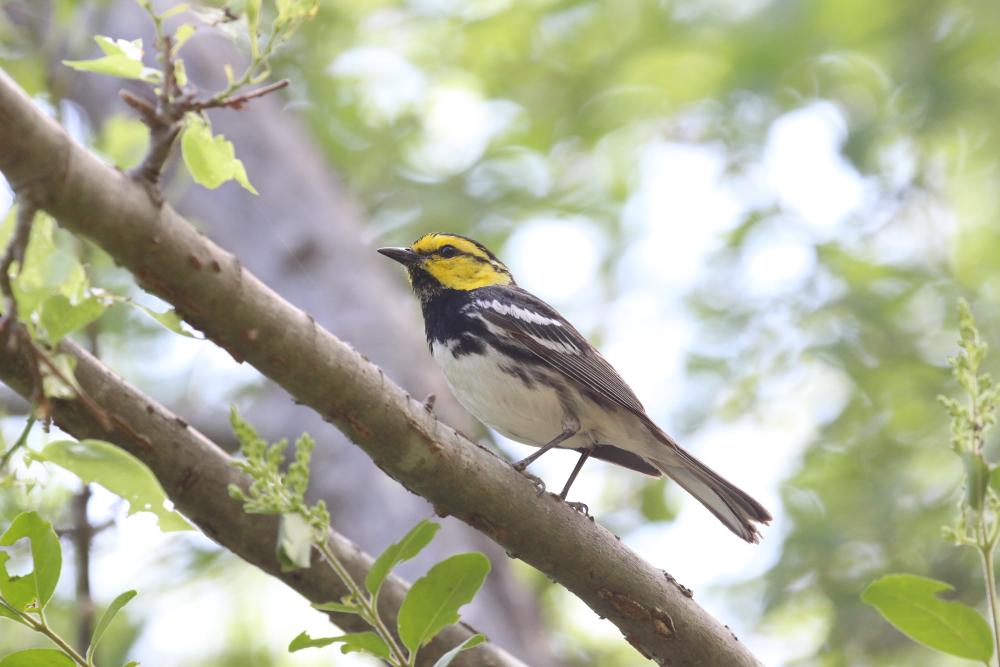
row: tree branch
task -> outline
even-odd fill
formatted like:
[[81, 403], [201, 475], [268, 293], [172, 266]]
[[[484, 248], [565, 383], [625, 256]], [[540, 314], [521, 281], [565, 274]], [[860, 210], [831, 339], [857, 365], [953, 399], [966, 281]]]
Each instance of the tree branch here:
[[0, 71], [0, 144], [5, 146], [0, 168], [13, 181], [35, 178], [57, 159], [69, 164], [64, 180], [51, 182], [42, 205], [67, 228], [92, 240], [133, 272], [143, 286], [174, 305], [181, 315], [239, 361], [245, 360], [344, 431], [386, 473], [433, 504], [440, 515], [454, 514], [573, 592], [601, 616], [610, 619], [639, 651], [662, 664], [747, 666], [760, 664], [723, 625], [710, 616], [660, 570], [643, 561], [600, 525], [586, 519], [553, 496], [538, 497], [533, 484], [487, 450], [476, 445], [438, 421], [373, 365], [243, 269], [236, 258], [209, 241], [169, 206], [154, 207], [141, 187], [73, 142], [56, 123], [45, 117], [7, 76]]
[[[131, 386], [78, 345], [64, 340], [59, 350], [76, 358], [76, 376], [79, 383], [108, 416], [115, 426], [109, 433], [90, 411], [77, 401], [53, 400], [52, 417], [59, 427], [78, 438], [95, 438], [112, 442], [139, 458], [153, 471], [175, 506], [209, 537], [253, 565], [285, 582], [313, 603], [336, 601], [349, 592], [329, 568], [319, 565], [306, 570], [283, 572], [275, 554], [278, 517], [244, 513], [241, 503], [230, 498], [227, 489], [232, 482], [246, 488], [250, 480], [235, 468], [230, 457], [177, 415]], [[29, 395], [34, 383], [22, 346], [24, 340], [10, 333], [14, 348], [0, 337], [0, 380], [22, 395]], [[363, 581], [373, 560], [345, 537], [331, 530], [329, 545], [357, 581]], [[485, 644], [460, 656], [453, 664], [468, 667], [524, 667], [522, 663], [494, 645]], [[423, 667], [431, 665], [439, 656], [474, 634], [466, 625], [451, 626], [418, 656]], [[392, 576], [380, 596], [380, 609], [386, 619], [394, 619], [408, 587], [400, 578]], [[354, 614], [329, 614], [335, 623], [349, 632], [369, 629]], [[74, 542], [79, 544], [79, 531], [81, 517], [74, 532]]]

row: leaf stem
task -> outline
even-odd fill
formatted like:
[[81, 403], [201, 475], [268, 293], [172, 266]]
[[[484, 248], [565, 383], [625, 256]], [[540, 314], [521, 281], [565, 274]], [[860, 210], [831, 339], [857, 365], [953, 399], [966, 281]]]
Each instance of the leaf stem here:
[[16, 615], [22, 622], [33, 630], [46, 636], [80, 667], [94, 667], [93, 663], [84, 658], [65, 640], [47, 624], [40, 609], [38, 613], [39, 617], [37, 620], [30, 615], [15, 608], [0, 596], [0, 605], [8, 611]]
[[367, 597], [323, 539], [314, 544], [325, 560], [350, 591], [351, 595], [362, 609], [365, 620], [371, 624], [379, 635], [386, 643], [394, 659], [400, 667], [412, 665], [415, 658], [416, 652], [408, 657], [405, 651], [400, 647], [391, 631], [386, 626], [379, 615], [373, 598]]
[[996, 541], [991, 534], [992, 532], [987, 525], [986, 511], [980, 511], [979, 516], [979, 521], [977, 526], [978, 550], [982, 567], [993, 631], [994, 649], [990, 664], [1000, 666], [1000, 602], [993, 565], [993, 557], [996, 545]]
[[8, 463], [14, 452], [25, 445], [31, 430], [36, 421], [36, 417], [32, 414], [28, 419], [24, 428], [18, 438], [10, 448], [5, 452], [0, 460], [0, 470], [4, 469]]

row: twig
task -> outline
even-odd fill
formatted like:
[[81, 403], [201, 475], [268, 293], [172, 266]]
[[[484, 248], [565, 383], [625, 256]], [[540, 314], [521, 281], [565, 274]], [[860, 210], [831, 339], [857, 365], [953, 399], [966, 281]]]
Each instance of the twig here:
[[88, 396], [81, 390], [75, 379], [68, 377], [35, 342], [29, 339], [28, 343], [39, 361], [43, 363], [54, 376], [75, 392], [77, 398], [84, 407], [102, 427], [107, 432], [111, 432], [113, 428], [113, 423], [106, 413]]
[[[259, 62], [255, 61], [240, 80], [229, 86], [221, 93], [209, 99], [195, 101], [193, 92], [185, 94], [176, 77], [176, 57], [172, 36], [164, 32], [162, 18], [155, 13], [150, 4], [147, 8], [156, 30], [158, 55], [163, 71], [163, 81], [155, 105], [125, 90], [120, 93], [123, 100], [138, 113], [143, 122], [150, 128], [150, 144], [142, 163], [128, 173], [144, 184], [155, 204], [159, 207], [163, 202], [159, 187], [159, 180], [174, 143], [183, 126], [183, 119], [188, 112], [200, 112], [213, 108], [227, 108], [239, 110], [248, 102], [285, 87], [289, 84], [288, 80], [279, 81], [238, 96], [232, 97], [235, 90], [249, 82], [252, 74]], [[267, 52], [273, 47], [269, 40]]]
[[200, 111], [212, 108], [228, 108], [238, 110], [242, 109], [245, 104], [250, 101], [284, 88], [288, 86], [290, 82], [287, 78], [267, 85], [236, 97], [222, 98], [213, 98], [206, 100], [193, 101], [189, 105], [189, 109], [193, 111]]
[[74, 521], [73, 542], [76, 566], [75, 599], [77, 610], [76, 646], [81, 653], [85, 653], [93, 635], [95, 618], [95, 609], [91, 590], [90, 571], [92, 544], [95, 530], [88, 517], [87, 510], [91, 493], [89, 484], [84, 483], [80, 492], [74, 497], [73, 508]]
[[18, 438], [10, 448], [5, 451], [0, 461], [0, 470], [4, 469], [15, 451], [22, 447], [26, 444], [28, 435], [36, 421], [35, 416], [29, 416], [25, 426]]

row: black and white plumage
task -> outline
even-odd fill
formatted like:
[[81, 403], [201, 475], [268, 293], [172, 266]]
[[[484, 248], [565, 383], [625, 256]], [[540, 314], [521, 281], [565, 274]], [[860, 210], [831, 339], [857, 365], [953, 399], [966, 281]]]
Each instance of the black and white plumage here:
[[[759, 503], [683, 450], [678, 444], [651, 421], [638, 398], [609, 363], [567, 320], [548, 304], [515, 284], [503, 265], [479, 244], [455, 235], [435, 235], [434, 243], [422, 238], [410, 249], [383, 249], [383, 253], [407, 265], [414, 288], [421, 301], [429, 347], [459, 402], [481, 421], [513, 440], [544, 448], [518, 466], [529, 462], [550, 446], [574, 449], [584, 454], [563, 492], [563, 498], [586, 456], [598, 457], [649, 475], [665, 474], [687, 490], [737, 535], [751, 543], [760, 540], [755, 523], [767, 523], [772, 517]], [[467, 265], [453, 263], [455, 249], [467, 256]], [[439, 258], [451, 262], [447, 267], [429, 264]], [[446, 258], [438, 254], [443, 247], [451, 248]]]

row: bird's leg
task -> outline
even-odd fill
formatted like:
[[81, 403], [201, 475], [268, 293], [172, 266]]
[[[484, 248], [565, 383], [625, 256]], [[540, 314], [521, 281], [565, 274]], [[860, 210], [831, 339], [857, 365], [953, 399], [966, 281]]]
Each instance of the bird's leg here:
[[525, 468], [536, 460], [543, 454], [577, 433], [579, 426], [575, 425], [565, 427], [561, 433], [548, 443], [539, 448], [537, 451], [517, 463], [513, 466], [516, 471], [523, 472]]
[[565, 500], [571, 487], [584, 464], [591, 454], [591, 450], [588, 449], [583, 450], [579, 459], [559, 496], [560, 500]]
[[[586, 461], [591, 455], [591, 449], [586, 449], [581, 452], [581, 455], [563, 489], [559, 496], [561, 500], [565, 501], [569, 490]], [[579, 502], [569, 502], [568, 505], [588, 518], [593, 518], [589, 512], [589, 508], [585, 503]]]

